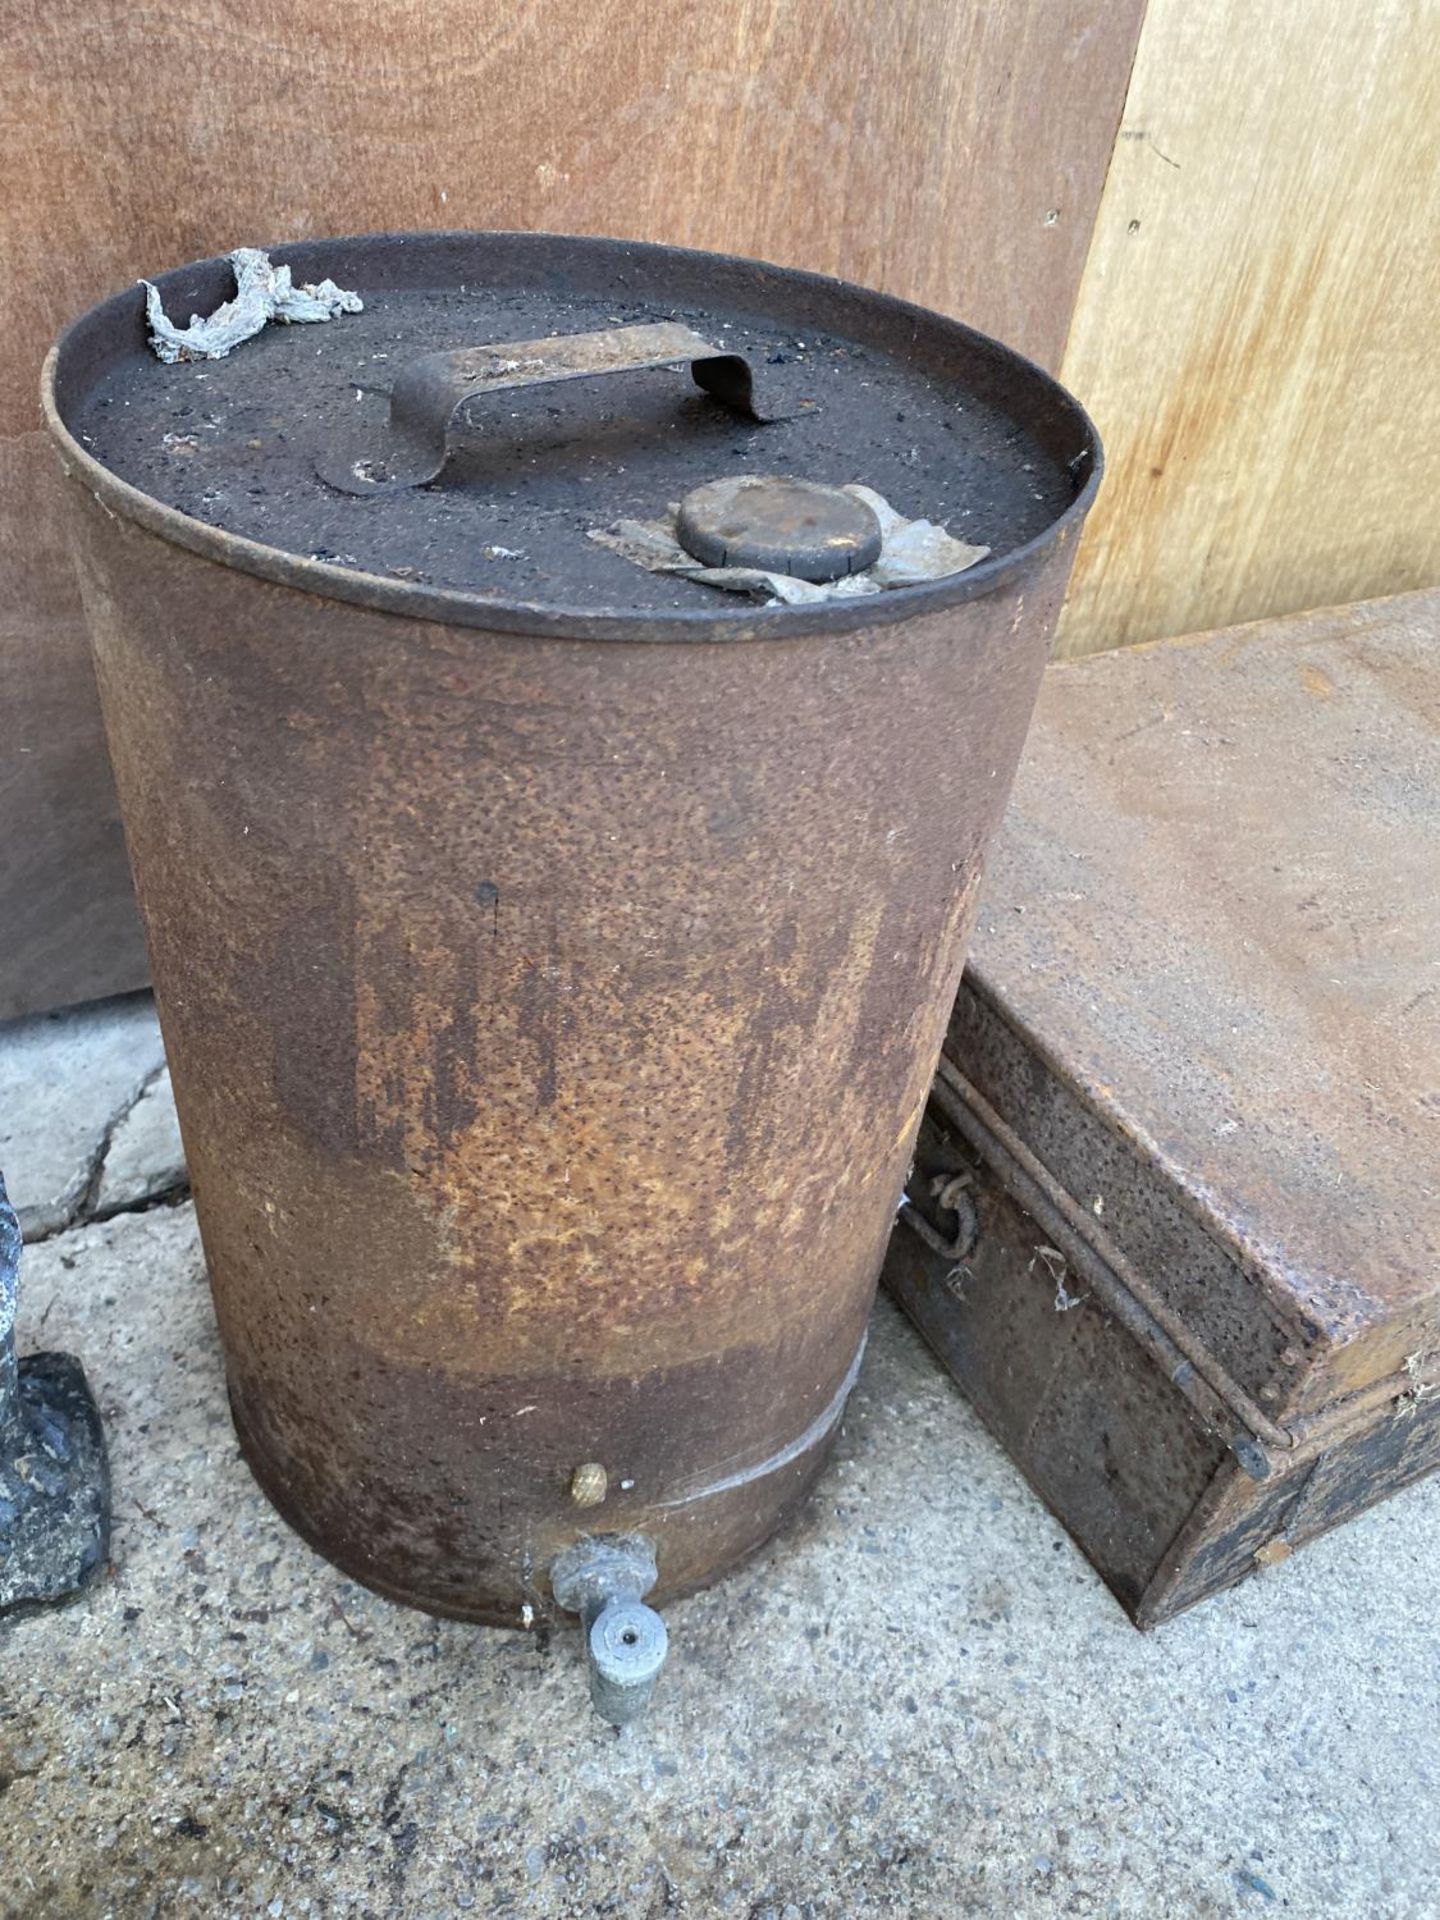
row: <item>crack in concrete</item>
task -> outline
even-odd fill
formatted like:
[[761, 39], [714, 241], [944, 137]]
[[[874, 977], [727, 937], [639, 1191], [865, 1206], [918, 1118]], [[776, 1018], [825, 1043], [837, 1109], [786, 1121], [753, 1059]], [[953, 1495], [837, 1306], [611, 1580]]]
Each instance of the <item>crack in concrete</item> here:
[[119, 1130], [167, 1070], [164, 1059], [150, 1069], [108, 1118], [83, 1174], [67, 1188], [53, 1208], [26, 1222], [25, 1243], [30, 1245], [42, 1243], [85, 1225], [161, 1206], [177, 1204], [189, 1196], [189, 1181], [185, 1176], [158, 1192], [100, 1209], [99, 1196], [106, 1165]]
[[191, 1187], [188, 1178], [181, 1176], [173, 1184], [131, 1200], [119, 1201], [75, 1219], [68, 1230], [85, 1225], [103, 1223], [121, 1216], [177, 1207], [188, 1202], [191, 1197]]

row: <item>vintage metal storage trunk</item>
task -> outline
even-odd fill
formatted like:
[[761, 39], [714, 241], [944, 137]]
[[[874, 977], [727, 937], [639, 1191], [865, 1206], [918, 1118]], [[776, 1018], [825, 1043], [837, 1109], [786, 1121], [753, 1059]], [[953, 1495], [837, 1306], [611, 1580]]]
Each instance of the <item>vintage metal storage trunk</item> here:
[[1427, 1473], [1440, 1450], [1440, 595], [1415, 595], [1140, 648], [1052, 667], [986, 884], [979, 922], [886, 1270], [888, 1283], [998, 1437], [1140, 1626], [1160, 1622]]

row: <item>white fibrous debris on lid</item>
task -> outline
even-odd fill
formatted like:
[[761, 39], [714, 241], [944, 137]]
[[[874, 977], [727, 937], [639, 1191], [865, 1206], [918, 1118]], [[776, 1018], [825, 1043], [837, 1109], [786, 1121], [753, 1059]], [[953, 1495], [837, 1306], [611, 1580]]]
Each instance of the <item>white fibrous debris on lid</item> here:
[[360, 295], [340, 288], [332, 279], [295, 287], [289, 266], [274, 266], [263, 249], [237, 248], [228, 256], [236, 278], [236, 295], [208, 316], [192, 315], [187, 327], [178, 327], [166, 317], [158, 288], [143, 279], [151, 348], [165, 364], [222, 358], [273, 320], [285, 324], [307, 324], [332, 320], [341, 314], [364, 311]]
[[854, 483], [841, 489], [869, 506], [881, 525], [882, 545], [879, 557], [867, 569], [820, 584], [760, 568], [702, 566], [681, 544], [676, 534], [676, 509], [672, 506], [664, 519], [651, 522], [621, 520], [609, 529], [591, 531], [590, 538], [650, 572], [676, 574], [710, 587], [750, 595], [769, 604], [803, 604], [868, 595], [947, 577], [972, 567], [990, 554], [990, 548], [966, 543], [927, 519], [907, 520], [884, 497], [869, 488]]

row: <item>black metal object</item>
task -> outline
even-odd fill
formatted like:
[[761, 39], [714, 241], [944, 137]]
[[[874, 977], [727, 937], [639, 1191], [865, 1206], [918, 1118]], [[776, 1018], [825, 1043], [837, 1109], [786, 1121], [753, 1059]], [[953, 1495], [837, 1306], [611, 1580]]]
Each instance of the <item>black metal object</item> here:
[[316, 470], [328, 485], [361, 497], [425, 484], [439, 478], [450, 453], [450, 433], [465, 403], [497, 391], [688, 363], [695, 384], [729, 409], [761, 422], [777, 416], [757, 410], [753, 370], [743, 355], [716, 347], [689, 328], [670, 321], [605, 330], [497, 343], [421, 356], [398, 374], [391, 391], [388, 420], [383, 431], [365, 430], [343, 437], [317, 459]]
[[100, 1416], [78, 1360], [61, 1352], [40, 1352], [19, 1360], [14, 1343], [22, 1239], [20, 1226], [0, 1174], [0, 1611], [61, 1602], [83, 1591], [102, 1570], [108, 1555], [110, 1512], [109, 1467]]
[[[978, 1237], [978, 1216], [969, 1190], [973, 1177], [967, 1172], [941, 1172], [919, 1182], [913, 1169], [896, 1218], [911, 1228], [929, 1247], [943, 1258], [961, 1262], [971, 1253]], [[926, 1191], [939, 1212], [954, 1214], [955, 1226], [948, 1234], [930, 1220], [918, 1198], [921, 1190]]]

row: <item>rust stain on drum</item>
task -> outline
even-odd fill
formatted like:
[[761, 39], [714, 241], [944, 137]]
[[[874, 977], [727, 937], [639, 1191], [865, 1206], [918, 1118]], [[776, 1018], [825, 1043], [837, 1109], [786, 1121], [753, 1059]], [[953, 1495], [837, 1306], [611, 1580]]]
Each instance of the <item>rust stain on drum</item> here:
[[[969, 935], [981, 858], [1005, 802], [1090, 486], [1077, 482], [1070, 517], [974, 588], [945, 583], [879, 604], [765, 613], [696, 600], [697, 615], [602, 611], [597, 620], [416, 590], [238, 542], [125, 487], [86, 456], [51, 411], [74, 485], [76, 548], [239, 1430], [255, 1472], [292, 1523], [357, 1577], [415, 1605], [508, 1624], [549, 1606], [544, 1569], [588, 1525], [650, 1535], [658, 1549], [661, 1598], [707, 1581], [783, 1522], [818, 1472], [847, 1388]], [[667, 251], [535, 239], [534, 254], [575, 273], [666, 276]], [[1056, 441], [1097, 456], [1082, 414], [1036, 371], [1001, 357], [1000, 369]], [[59, 411], [106, 347], [93, 315], [62, 350]], [[577, 1511], [572, 1476], [587, 1461], [606, 1465], [604, 1509]], [[803, 314], [818, 282], [775, 273], [766, 297]], [[734, 264], [673, 256], [723, 290]], [[882, 326], [910, 327], [913, 310], [880, 302]], [[939, 338], [973, 338], [927, 315]]]

